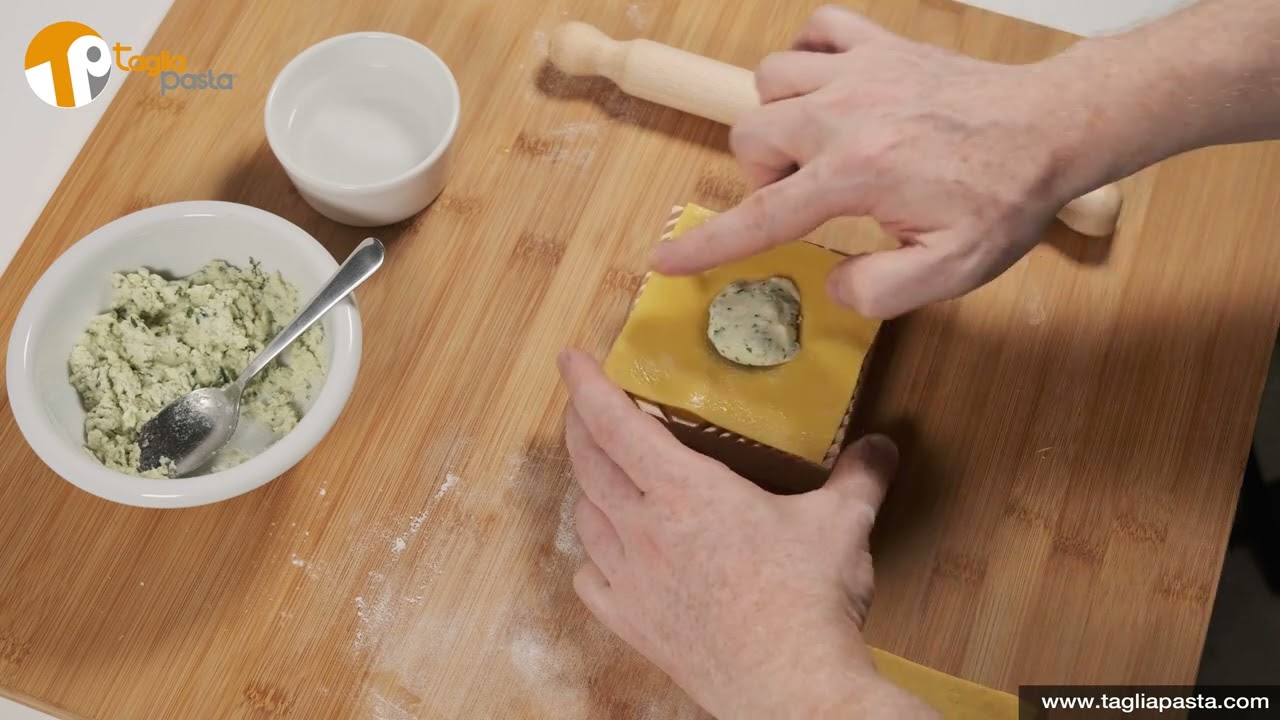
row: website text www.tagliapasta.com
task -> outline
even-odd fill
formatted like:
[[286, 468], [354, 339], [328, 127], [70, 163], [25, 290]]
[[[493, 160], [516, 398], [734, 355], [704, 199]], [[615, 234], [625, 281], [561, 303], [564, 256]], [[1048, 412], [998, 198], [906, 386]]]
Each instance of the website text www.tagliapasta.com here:
[[1233, 718], [1276, 717], [1280, 709], [1280, 686], [1024, 686], [1019, 689], [1023, 718], [1068, 718], [1157, 717], [1167, 713], [1171, 716], [1181, 717], [1189, 713], [1192, 718]]
[[1041, 708], [1048, 710], [1059, 709], [1063, 710], [1080, 709], [1118, 710], [1122, 712], [1134, 712], [1140, 710], [1166, 711], [1203, 709], [1214, 710], [1263, 710], [1271, 708], [1269, 698], [1264, 696], [1218, 697], [1211, 695], [1169, 696], [1153, 696], [1140, 693], [1129, 695], [1110, 695], [1103, 693], [1094, 697], [1072, 696], [1052, 696], [1041, 698]]

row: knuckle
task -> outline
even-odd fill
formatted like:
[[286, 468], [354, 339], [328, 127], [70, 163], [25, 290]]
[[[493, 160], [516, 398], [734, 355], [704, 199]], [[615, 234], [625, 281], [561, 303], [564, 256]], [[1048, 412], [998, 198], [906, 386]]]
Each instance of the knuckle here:
[[764, 57], [758, 65], [755, 75], [758, 88], [768, 85], [773, 85], [784, 74], [787, 63], [787, 55], [782, 52], [772, 52]]
[[865, 177], [868, 173], [868, 165], [864, 156], [864, 149], [858, 138], [846, 136], [838, 139], [824, 159], [832, 179], [848, 182], [852, 179]]
[[836, 93], [832, 92], [830, 87], [824, 87], [815, 92], [803, 96], [797, 99], [796, 106], [801, 117], [812, 127], [823, 127], [827, 122], [827, 118], [838, 117], [842, 114], [836, 106]]
[[860, 500], [853, 504], [848, 513], [848, 518], [853, 524], [855, 531], [860, 534], [869, 534], [871, 530], [874, 526], [877, 514], [877, 508], [870, 503], [864, 500]]
[[897, 130], [884, 125], [875, 125], [867, 128], [860, 132], [851, 147], [852, 159], [862, 165], [869, 165], [874, 168], [889, 164], [895, 149], [902, 143], [901, 133]]
[[991, 263], [976, 249], [966, 244], [955, 244], [942, 249], [935, 273], [937, 281], [930, 299], [934, 301], [942, 301], [956, 298], [976, 288], [985, 282], [987, 270]]
[[819, 204], [824, 212], [835, 214], [843, 214], [852, 210], [854, 204], [850, 199], [853, 194], [853, 189], [856, 185], [856, 175], [843, 172], [835, 163], [829, 162], [827, 157], [820, 156], [803, 166], [810, 177], [810, 189], [809, 202]]
[[966, 236], [946, 244], [938, 249], [940, 254], [939, 263], [940, 275], [947, 281], [955, 295], [966, 290], [983, 275], [985, 271], [996, 259], [988, 252], [977, 241]]
[[997, 252], [982, 247], [972, 248], [957, 262], [954, 284], [949, 290], [948, 297], [954, 298], [974, 289], [994, 278], [1011, 265], [1013, 260], [1002, 258]]

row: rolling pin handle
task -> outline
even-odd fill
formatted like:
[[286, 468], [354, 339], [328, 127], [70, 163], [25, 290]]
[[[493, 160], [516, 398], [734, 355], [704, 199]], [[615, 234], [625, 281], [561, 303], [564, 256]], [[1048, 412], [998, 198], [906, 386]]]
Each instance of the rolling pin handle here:
[[1084, 235], [1092, 237], [1104, 237], [1113, 234], [1116, 229], [1123, 200], [1119, 186], [1113, 183], [1104, 186], [1071, 201], [1058, 214], [1058, 218], [1069, 227]]
[[621, 41], [612, 39], [593, 26], [575, 21], [562, 24], [553, 31], [548, 44], [548, 60], [566, 73], [573, 75], [598, 75], [613, 81], [626, 94], [725, 124], [731, 124], [744, 112], [760, 105], [753, 74], [749, 70], [644, 39]]
[[549, 37], [548, 56], [551, 62], [565, 73], [577, 76], [592, 76], [599, 75], [614, 80], [617, 69], [621, 61], [622, 45], [593, 26], [582, 22], [573, 21], [560, 24]]

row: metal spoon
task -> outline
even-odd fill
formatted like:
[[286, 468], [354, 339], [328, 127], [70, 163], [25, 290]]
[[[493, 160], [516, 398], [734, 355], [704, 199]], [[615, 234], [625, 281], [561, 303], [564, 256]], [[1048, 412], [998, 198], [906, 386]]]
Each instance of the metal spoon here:
[[141, 452], [139, 471], [146, 472], [161, 466], [164, 459], [173, 462], [170, 477], [180, 477], [205, 465], [231, 439], [238, 425], [240, 404], [244, 390], [255, 376], [335, 305], [375, 272], [384, 263], [385, 251], [381, 241], [369, 237], [358, 246], [332, 277], [289, 325], [282, 330], [247, 367], [235, 381], [224, 387], [198, 389], [171, 403], [142, 427], [139, 433]]

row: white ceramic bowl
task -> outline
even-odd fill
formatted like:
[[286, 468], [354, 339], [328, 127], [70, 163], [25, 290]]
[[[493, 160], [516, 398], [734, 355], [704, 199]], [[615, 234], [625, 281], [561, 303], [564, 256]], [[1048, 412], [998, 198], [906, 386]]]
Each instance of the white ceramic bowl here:
[[416, 41], [390, 33], [362, 32], [333, 37], [306, 49], [283, 68], [269, 92], [265, 112], [266, 135], [271, 148], [304, 199], [321, 213], [339, 222], [360, 227], [397, 223], [421, 211], [441, 193], [451, 162], [451, 144], [459, 122], [460, 94], [453, 74], [437, 55]]
[[8, 398], [20, 430], [40, 459], [62, 478], [99, 497], [125, 504], [148, 507], [189, 507], [223, 500], [256, 489], [290, 469], [321, 441], [337, 419], [354, 386], [361, 358], [361, 321], [351, 297], [332, 309], [323, 320], [329, 359], [328, 375], [296, 429], [239, 466], [209, 475], [178, 479], [140, 479], [105, 468], [83, 450], [85, 410], [69, 379], [69, 357], [92, 317], [110, 307], [110, 273], [145, 267], [173, 276], [185, 276], [218, 259], [241, 267], [256, 258], [267, 271], [277, 270], [298, 289], [302, 302], [311, 297], [339, 266], [326, 249], [300, 227], [266, 211], [234, 203], [198, 201], [161, 205], [126, 215], [92, 232], [57, 259], [36, 284], [17, 317], [8, 348], [7, 365]]

